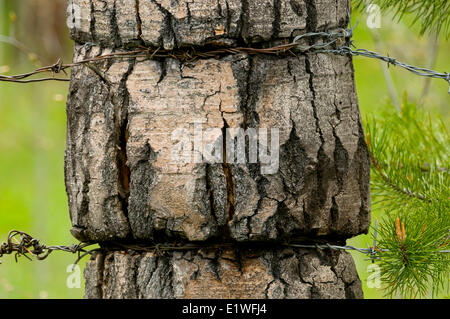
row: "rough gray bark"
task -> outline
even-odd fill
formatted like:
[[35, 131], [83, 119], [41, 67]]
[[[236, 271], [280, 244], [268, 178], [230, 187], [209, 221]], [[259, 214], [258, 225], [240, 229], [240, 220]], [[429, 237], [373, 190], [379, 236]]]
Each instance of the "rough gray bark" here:
[[[169, 58], [154, 60], [143, 58], [97, 62], [91, 67], [74, 67], [67, 106], [68, 124], [66, 159], [66, 184], [74, 236], [80, 240], [137, 242], [186, 241], [283, 241], [303, 237], [313, 240], [321, 238], [336, 242], [367, 231], [369, 223], [369, 160], [357, 103], [351, 57], [309, 53], [295, 56], [231, 55], [188, 63]], [[161, 257], [133, 252], [112, 252], [100, 254], [90, 262], [86, 270], [86, 297], [245, 297], [340, 298], [361, 296], [361, 287], [350, 256], [346, 253], [333, 253], [331, 257], [312, 252], [271, 248], [259, 249], [255, 251], [193, 251], [186, 253], [171, 253]], [[127, 51], [138, 45], [181, 49], [194, 45], [200, 50], [205, 46], [266, 45], [292, 40], [295, 35], [310, 31], [343, 29], [347, 22], [347, 1], [253, 0], [149, 0], [121, 1], [73, 0], [81, 9], [81, 26], [70, 31], [75, 43], [74, 61], [111, 52]], [[280, 128], [280, 169], [275, 174], [261, 174], [260, 164], [202, 163], [175, 164], [171, 159], [171, 131], [183, 127], [192, 132], [194, 121], [203, 120], [203, 128]], [[246, 278], [255, 286], [242, 284], [235, 278]]]
[[296, 249], [258, 249], [222, 250], [211, 250], [205, 249], [194, 251], [169, 253], [159, 256], [154, 253], [135, 254], [117, 251], [104, 254], [98, 253], [88, 264], [86, 270], [86, 298], [92, 298], [241, 298], [302, 299], [319, 298], [323, 299], [336, 298], [362, 298], [361, 283], [355, 270], [354, 264], [350, 254], [343, 252], [326, 252]]

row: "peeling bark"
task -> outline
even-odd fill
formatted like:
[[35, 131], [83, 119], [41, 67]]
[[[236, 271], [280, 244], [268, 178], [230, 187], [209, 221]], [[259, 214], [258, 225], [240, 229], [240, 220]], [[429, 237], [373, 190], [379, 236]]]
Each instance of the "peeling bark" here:
[[[295, 56], [272, 56], [239, 54], [198, 60], [190, 64], [170, 58], [154, 60], [143, 58], [103, 61], [73, 68], [67, 111], [68, 125], [65, 173], [73, 235], [80, 240], [101, 242], [118, 241], [137, 242], [194, 241], [277, 242], [301, 238], [341, 241], [367, 231], [370, 219], [369, 162], [356, 96], [351, 57], [309, 53]], [[86, 296], [98, 298], [185, 298], [189, 297], [270, 298], [348, 298], [361, 296], [361, 288], [350, 254], [332, 253], [332, 257], [303, 250], [257, 249], [252, 252], [246, 250], [207, 252], [209, 257], [203, 257], [204, 250], [160, 256], [135, 252], [107, 252], [94, 257], [86, 271]], [[329, 30], [346, 27], [348, 1], [258, 0], [136, 0], [132, 4], [118, 0], [71, 0], [81, 8], [81, 24], [70, 31], [75, 42], [74, 61], [111, 52], [124, 52], [138, 45], [157, 46], [170, 49], [194, 46], [198, 48], [240, 45], [266, 46], [291, 40], [295, 35], [310, 31]], [[207, 142], [227, 147], [226, 128], [279, 128], [279, 170], [269, 174], [262, 173], [261, 163], [223, 163], [194, 161], [199, 152], [193, 152], [189, 163], [174, 162], [173, 153], [179, 140], [171, 138], [174, 130], [184, 128], [193, 151], [195, 146], [194, 128], [201, 123], [203, 129], [217, 129], [220, 134]], [[283, 260], [291, 260], [289, 270], [283, 271]], [[260, 276], [254, 287], [250, 286], [252, 276]], [[312, 267], [318, 272], [314, 276], [305, 274]]]

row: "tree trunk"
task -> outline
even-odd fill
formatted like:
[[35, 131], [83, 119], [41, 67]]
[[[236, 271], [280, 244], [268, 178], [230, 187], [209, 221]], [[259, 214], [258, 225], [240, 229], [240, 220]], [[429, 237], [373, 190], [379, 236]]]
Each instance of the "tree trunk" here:
[[[348, 238], [368, 231], [370, 217], [369, 174], [370, 164], [357, 102], [351, 57], [319, 53], [272, 56], [239, 53], [199, 59], [189, 62], [174, 59], [143, 57], [97, 62], [91, 66], [74, 67], [67, 106], [68, 126], [66, 158], [66, 184], [74, 236], [81, 240], [98, 242], [106, 248], [112, 243], [150, 245], [164, 243], [196, 243], [205, 247], [183, 251], [145, 252], [134, 249], [106, 249], [93, 257], [85, 269], [87, 298], [349, 298], [362, 297], [361, 285], [351, 256], [347, 252], [289, 248], [278, 244], [294, 240], [313, 242], [343, 243]], [[349, 3], [345, 0], [135, 0], [74, 0], [68, 2], [79, 7], [81, 22], [70, 30], [75, 43], [74, 61], [112, 52], [127, 52], [140, 45], [187, 51], [193, 47], [199, 52], [208, 48], [235, 46], [267, 47], [291, 41], [296, 35], [308, 32], [346, 28]], [[231, 128], [256, 129], [260, 147], [278, 140], [271, 129], [278, 129], [279, 155], [275, 170], [262, 163], [261, 153], [257, 162], [230, 161], [230, 151], [239, 152], [226, 137]], [[196, 146], [199, 137], [211, 144], [222, 161], [204, 161], [208, 154], [205, 148]], [[177, 155], [180, 139], [187, 141], [188, 153], [182, 153], [185, 161], [174, 161], [174, 151]], [[261, 141], [262, 127], [271, 132], [269, 142]], [[235, 243], [231, 248], [207, 247], [218, 243]], [[250, 147], [251, 139], [244, 145]]]

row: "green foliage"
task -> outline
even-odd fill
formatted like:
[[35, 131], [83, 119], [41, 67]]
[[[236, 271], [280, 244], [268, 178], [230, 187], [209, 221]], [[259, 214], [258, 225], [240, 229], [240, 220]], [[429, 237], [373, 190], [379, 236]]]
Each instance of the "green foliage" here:
[[413, 14], [415, 18], [414, 17], [413, 24], [420, 21], [421, 25], [421, 33], [431, 30], [435, 31], [438, 33], [443, 32], [448, 37], [450, 34], [450, 1], [446, 0], [369, 0], [371, 1], [363, 0], [356, 0], [356, 7], [366, 6], [372, 3], [379, 5], [382, 10], [393, 11], [396, 17], [400, 19], [406, 14]]
[[[407, 297], [425, 296], [430, 289], [433, 295], [442, 290], [448, 290], [448, 284], [449, 258], [448, 253], [441, 253], [447, 244], [448, 228], [449, 220], [443, 221], [426, 217], [422, 220], [416, 219], [405, 212], [397, 223], [392, 221], [394, 215], [390, 214], [382, 220], [379, 231], [381, 239], [378, 244], [383, 250], [379, 263], [381, 269], [382, 279], [385, 285], [387, 295], [392, 296], [398, 294]], [[402, 225], [400, 229], [404, 228], [404, 236], [401, 230], [398, 236], [397, 225]]]
[[405, 94], [400, 114], [392, 107], [387, 108], [381, 115], [368, 123], [366, 129], [372, 164], [372, 195], [374, 199], [374, 205], [384, 210], [386, 214], [380, 223], [378, 233], [378, 247], [381, 249], [379, 263], [387, 294], [391, 296], [400, 294], [405, 297], [424, 297], [430, 290], [432, 295], [449, 289], [450, 254], [442, 251], [449, 250], [450, 226], [449, 162], [448, 153], [450, 139], [443, 121], [408, 102]]
[[[366, 129], [370, 147], [375, 177], [372, 181], [372, 188], [377, 194], [377, 198], [381, 199], [385, 204], [392, 204], [394, 209], [402, 206], [411, 204], [411, 199], [415, 199], [421, 202], [436, 202], [448, 195], [449, 176], [448, 171], [449, 164], [448, 151], [450, 144], [449, 133], [444, 122], [439, 118], [426, 113], [414, 105], [409, 103], [405, 96], [401, 113], [397, 113], [393, 107], [389, 107], [377, 117], [369, 121]], [[392, 191], [396, 192], [397, 197], [392, 197]]]

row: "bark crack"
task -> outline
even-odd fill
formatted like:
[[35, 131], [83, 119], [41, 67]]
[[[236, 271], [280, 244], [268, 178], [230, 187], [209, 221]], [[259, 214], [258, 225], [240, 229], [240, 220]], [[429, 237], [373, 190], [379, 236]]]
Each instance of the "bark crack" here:
[[[178, 47], [177, 43], [176, 34], [174, 28], [174, 19], [175, 19], [170, 12], [159, 3], [155, 0], [151, 0], [152, 3], [157, 6], [160, 11], [164, 14], [164, 24], [163, 33], [166, 33], [162, 35], [161, 36], [160, 41], [162, 46], [167, 49], [167, 48], [171, 47], [170, 44], [171, 40], [173, 40], [174, 46]], [[190, 15], [190, 10], [188, 10], [189, 14], [188, 18]], [[165, 35], [166, 37], [163, 36]]]
[[248, 32], [248, 27], [249, 7], [249, 0], [241, 0], [242, 7], [241, 12], [240, 19], [239, 17], [240, 33], [242, 39], [245, 44], [248, 44], [248, 40], [246, 39], [246, 35]]
[[229, 32], [230, 32], [231, 22], [231, 14], [229, 6], [228, 0], [225, 0], [226, 10], [226, 31]]
[[191, 23], [191, 18], [192, 20], [191, 12], [189, 4], [189, 2], [186, 2], [186, 9], [187, 21], [190, 25]]
[[[313, 116], [315, 120], [316, 127], [319, 137], [321, 144], [318, 150], [317, 155], [317, 169], [316, 167], [317, 175], [317, 194], [316, 192], [317, 205], [319, 209], [323, 207], [327, 197], [327, 191], [325, 185], [324, 176], [323, 176], [327, 166], [328, 158], [325, 153], [324, 148], [325, 140], [320, 126], [320, 122], [317, 107], [315, 103], [316, 98], [316, 94], [314, 86], [314, 72], [312, 71], [311, 60], [310, 62], [311, 55], [307, 54], [305, 61], [305, 68], [306, 72], [309, 76], [309, 86], [312, 96], [311, 100], [311, 104], [313, 112]], [[310, 229], [314, 221], [309, 219], [310, 223], [309, 227]]]
[[142, 38], [142, 22], [140, 14], [140, 0], [135, 0], [135, 8], [136, 14], [137, 30], [138, 34], [137, 35], [138, 40], [143, 44], [144, 42]]
[[218, 226], [219, 226], [219, 219], [216, 212], [214, 201], [214, 196], [212, 187], [211, 182], [210, 173], [209, 173], [211, 166], [208, 162], [205, 165], [205, 177], [206, 189], [210, 205], [210, 209], [211, 215]]
[[117, 159], [119, 194], [119, 199], [121, 203], [122, 211], [126, 218], [128, 219], [128, 209], [130, 193], [130, 188], [131, 172], [128, 165], [127, 144], [129, 136], [128, 125], [128, 117], [129, 95], [126, 83], [129, 76], [133, 70], [136, 62], [134, 59], [129, 65], [127, 70], [120, 81], [118, 92], [123, 101], [120, 106], [117, 106], [117, 112], [120, 114], [116, 114], [117, 127], [118, 131], [117, 136], [117, 142], [118, 148]]
[[164, 59], [160, 61], [160, 68], [161, 72], [160, 77], [157, 82], [157, 85], [162, 82], [167, 74], [167, 59]]
[[[249, 124], [252, 101], [252, 89], [251, 85], [252, 81], [252, 76], [254, 65], [254, 59], [252, 56], [248, 56], [248, 61], [249, 65], [246, 82], [246, 101], [242, 103], [243, 111], [244, 112], [243, 129], [245, 130], [247, 129]], [[257, 83], [252, 83], [255, 84]]]
[[115, 47], [120, 47], [122, 43], [118, 26], [117, 19], [116, 0], [114, 0], [113, 6], [110, 19], [110, 23], [112, 28], [112, 35], [115, 43]]
[[[91, 37], [93, 42], [96, 42], [95, 32], [95, 22], [94, 7], [93, 0], [90, 0], [90, 29]], [[74, 14], [74, 18], [75, 20], [75, 16]]]
[[274, 0], [274, 4], [273, 2], [274, 8], [274, 18], [272, 24], [272, 39], [276, 39], [278, 36], [280, 31], [280, 27], [281, 13], [280, 14], [281, 6], [281, 1], [279, 0]]
[[306, 28], [308, 32], [316, 31], [317, 25], [317, 10], [315, 2], [315, 0], [304, 0], [306, 7], [307, 12], [306, 23], [307, 23]]
[[235, 213], [235, 181], [234, 181], [232, 165], [226, 162], [227, 155], [226, 150], [227, 145], [226, 144], [226, 130], [229, 126], [225, 119], [223, 119], [224, 125], [222, 129], [223, 151], [223, 160], [222, 166], [225, 178], [226, 184], [227, 201], [226, 199], [227, 206], [226, 210], [227, 220], [227, 224], [232, 221]]

